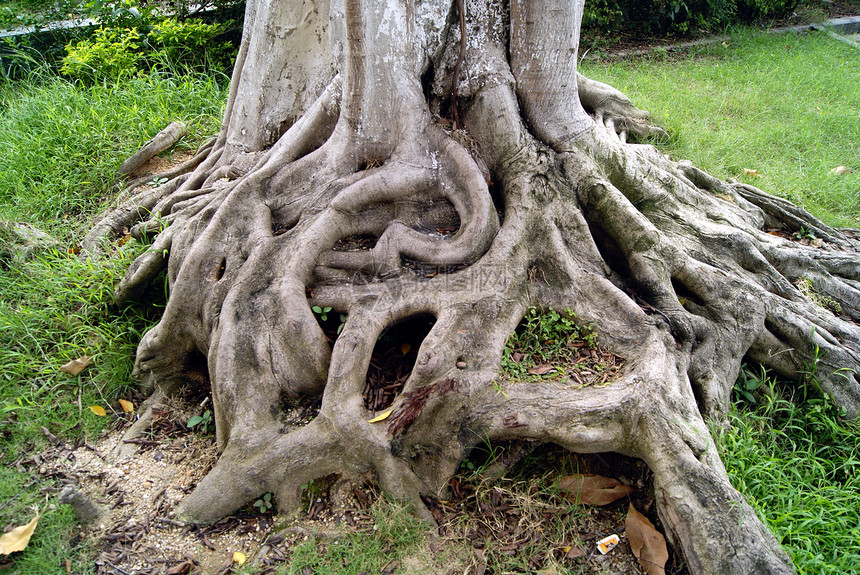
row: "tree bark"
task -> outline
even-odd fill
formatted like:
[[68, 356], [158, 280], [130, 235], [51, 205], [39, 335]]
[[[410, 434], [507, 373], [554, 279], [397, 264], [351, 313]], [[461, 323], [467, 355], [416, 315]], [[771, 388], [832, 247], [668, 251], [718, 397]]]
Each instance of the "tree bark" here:
[[[580, 453], [614, 451], [644, 459], [654, 473], [657, 507], [668, 534], [695, 573], [790, 573], [788, 557], [742, 497], [731, 486], [704, 420], [724, 414], [742, 361], [749, 358], [790, 377], [809, 372], [850, 418], [860, 408], [860, 261], [857, 242], [789, 203], [746, 185], [720, 181], [691, 165], [666, 158], [650, 145], [625, 141], [662, 132], [619, 91], [576, 74], [582, 1], [539, 0], [391, 1], [249, 1], [245, 26], [221, 133], [196, 169], [147, 197], [162, 229], [116, 289], [119, 302], [135, 297], [166, 266], [171, 295], [162, 320], [139, 345], [135, 372], [156, 400], [191, 384], [210, 382], [221, 458], [176, 511], [190, 521], [213, 521], [267, 492], [274, 492], [281, 511], [297, 506], [302, 485], [320, 476], [373, 472], [385, 492], [412, 502], [417, 513], [430, 519], [421, 497], [439, 495], [477, 438], [550, 441]], [[498, 367], [506, 340], [530, 306], [568, 308], [597, 329], [601, 343], [627, 359], [621, 375], [604, 388], [501, 381]], [[380, 333], [396, 323], [427, 315], [434, 320], [388, 422], [376, 423], [363, 395], [371, 355]], [[321, 411], [307, 425], [285, 425], [284, 412], [295, 402], [320, 395]], [[311, 307], [329, 307], [348, 318], [332, 348]], [[816, 249], [767, 232], [804, 228], [824, 240]], [[841, 304], [839, 313], [823, 309], [797, 289], [800, 280]], [[143, 210], [124, 208], [111, 222], [140, 218], [134, 234], [155, 229]]]

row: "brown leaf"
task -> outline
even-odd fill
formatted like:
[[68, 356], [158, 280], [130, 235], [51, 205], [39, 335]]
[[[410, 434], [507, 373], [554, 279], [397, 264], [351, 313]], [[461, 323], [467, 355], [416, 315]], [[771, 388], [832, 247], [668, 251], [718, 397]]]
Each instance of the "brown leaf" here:
[[134, 404], [130, 401], [123, 399], [119, 399], [118, 402], [122, 408], [123, 412], [127, 413], [134, 412]]
[[634, 488], [625, 485], [614, 479], [592, 474], [574, 474], [560, 478], [556, 487], [567, 497], [581, 503], [601, 506], [609, 504], [636, 491]]
[[566, 548], [565, 558], [572, 559], [586, 556], [586, 552], [582, 548], [577, 545], [574, 545]]
[[381, 570], [381, 575], [393, 575], [396, 571], [400, 564], [398, 560], [392, 560], [387, 563]]
[[93, 363], [91, 356], [83, 356], [67, 363], [60, 367], [60, 371], [75, 376], [79, 374], [82, 370]]
[[551, 364], [546, 363], [542, 363], [528, 370], [528, 374], [539, 375], [543, 375], [556, 370]]
[[187, 575], [193, 569], [194, 565], [193, 561], [189, 560], [186, 560], [181, 563], [177, 564], [172, 567], [167, 571], [167, 575]]
[[0, 554], [4, 555], [8, 555], [14, 552], [22, 551], [26, 548], [38, 522], [39, 517], [38, 515], [25, 525], [16, 527], [7, 533], [0, 536]]
[[647, 518], [636, 510], [631, 503], [629, 507], [625, 525], [626, 532], [629, 543], [634, 554], [645, 571], [650, 575], [665, 575], [664, 567], [668, 559], [668, 553], [665, 538], [653, 525]]

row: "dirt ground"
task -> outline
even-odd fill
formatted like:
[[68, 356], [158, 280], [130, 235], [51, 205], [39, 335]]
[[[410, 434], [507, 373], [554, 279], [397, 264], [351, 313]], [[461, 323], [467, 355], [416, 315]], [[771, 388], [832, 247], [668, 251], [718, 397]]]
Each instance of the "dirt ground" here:
[[[250, 505], [213, 525], [187, 525], [175, 519], [174, 508], [216, 462], [218, 456], [211, 429], [187, 429], [186, 421], [201, 410], [196, 397], [194, 401], [159, 407], [150, 431], [137, 441], [138, 454], [117, 462], [110, 455], [135, 415], [118, 413], [111, 429], [98, 442], [69, 445], [57, 439], [53, 447], [31, 457], [22, 458], [17, 465], [55, 481], [57, 494], [66, 485], [75, 485], [104, 512], [96, 522], [82, 527], [77, 537], [89, 543], [95, 554], [90, 563], [100, 575], [221, 575], [239, 571], [238, 552], [247, 560], [243, 573], [269, 575], [288, 563], [295, 547], [313, 538], [319, 550], [354, 533], [372, 535], [376, 529], [372, 508], [380, 497], [371, 477], [359, 482], [331, 480], [317, 484], [301, 513], [289, 518]], [[640, 462], [612, 454], [580, 457], [549, 446], [515, 444], [493, 446], [491, 461], [486, 450], [477, 449], [467, 461], [483, 473], [464, 467], [462, 474], [452, 480], [446, 498], [426, 500], [439, 525], [427, 531], [419, 547], [381, 569], [384, 574], [432, 573], [464, 575], [530, 573], [636, 574], [643, 573], [627, 542], [623, 527], [629, 500], [660, 528], [649, 492], [647, 468]], [[560, 475], [559, 468], [608, 475], [639, 490], [634, 494], [604, 507], [574, 505], [546, 487]], [[605, 555], [597, 551], [597, 542], [610, 534], [618, 534], [620, 543]], [[687, 572], [672, 556], [666, 568], [669, 573]], [[529, 568], [509, 571], [509, 558], [516, 557]], [[500, 468], [509, 469], [504, 476], [495, 477]], [[295, 415], [307, 418], [307, 411]]]

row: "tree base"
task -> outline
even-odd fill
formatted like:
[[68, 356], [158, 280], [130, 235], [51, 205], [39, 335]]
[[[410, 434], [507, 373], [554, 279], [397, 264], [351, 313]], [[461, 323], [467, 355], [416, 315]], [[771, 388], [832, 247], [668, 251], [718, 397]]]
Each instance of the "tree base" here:
[[[240, 153], [230, 143], [231, 99], [224, 131], [193, 172], [162, 185], [150, 210], [161, 217], [136, 224], [137, 235], [169, 223], [116, 289], [119, 302], [135, 297], [166, 265], [171, 296], [161, 322], [140, 342], [136, 370], [144, 385], [166, 396], [192, 381], [211, 385], [220, 460], [176, 512], [191, 522], [212, 522], [265, 493], [273, 492], [280, 510], [294, 509], [307, 482], [328, 475], [374, 474], [385, 493], [411, 503], [419, 517], [434, 521], [421, 496], [440, 496], [467, 453], [480, 441], [530, 440], [551, 442], [578, 453], [615, 452], [642, 459], [654, 474], [657, 509], [670, 537], [695, 573], [789, 573], [789, 559], [750, 507], [730, 484], [704, 419], [724, 414], [742, 361], [751, 358], [785, 375], [807, 374], [853, 418], [860, 407], [860, 270], [857, 241], [832, 229], [799, 208], [746, 185], [719, 181], [689, 164], [668, 159], [651, 146], [625, 143], [626, 136], [651, 132], [642, 113], [621, 96], [594, 97], [583, 79], [583, 106], [525, 100], [521, 112], [505, 51], [488, 25], [479, 56], [484, 75], [459, 88], [462, 128], [432, 114], [442, 96], [431, 94], [429, 104], [416, 82], [399, 85], [395, 102], [362, 90], [358, 75], [374, 68], [372, 59], [335, 78], [308, 109], [265, 150]], [[570, 382], [513, 382], [500, 379], [497, 370], [508, 337], [530, 307], [570, 309], [597, 332], [600, 343], [626, 359], [625, 367], [604, 387], [582, 387]], [[387, 328], [417, 318], [433, 325], [418, 344], [414, 367], [389, 400], [367, 403], [367, 376], [376, 342]], [[284, 420], [285, 408], [312, 397], [321, 397], [320, 412], [307, 424]], [[380, 118], [365, 118], [370, 103], [395, 106], [396, 131], [382, 130]], [[804, 246], [768, 232], [812, 230], [822, 246]], [[332, 347], [317, 320], [346, 319]], [[811, 292], [839, 302], [838, 313], [821, 307]]]

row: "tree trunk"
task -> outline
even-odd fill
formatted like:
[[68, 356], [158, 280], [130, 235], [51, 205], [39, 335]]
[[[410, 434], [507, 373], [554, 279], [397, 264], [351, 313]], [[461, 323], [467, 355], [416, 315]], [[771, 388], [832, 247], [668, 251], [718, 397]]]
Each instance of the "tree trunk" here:
[[[522, 0], [254, 1], [250, 2], [221, 133], [196, 169], [130, 201], [109, 221], [116, 230], [138, 219], [134, 234], [160, 229], [151, 250], [137, 259], [116, 291], [119, 302], [136, 297], [166, 265], [171, 294], [162, 321], [144, 337], [138, 350], [136, 373], [157, 399], [199, 381], [210, 381], [221, 459], [182, 504], [177, 513], [191, 521], [213, 521], [269, 491], [282, 511], [297, 505], [302, 485], [319, 476], [374, 472], [385, 492], [411, 501], [420, 515], [429, 516], [420, 496], [440, 494], [477, 438], [541, 440], [579, 452], [614, 451], [644, 459], [654, 474], [659, 516], [694, 573], [790, 573], [790, 563], [773, 536], [730, 484], [704, 420], [725, 413], [742, 360], [749, 358], [791, 377], [815, 367], [822, 389], [853, 418], [860, 405], [857, 371], [860, 359], [860, 263], [858, 243], [791, 204], [743, 184], [725, 182], [628, 139], [660, 132], [620, 92], [576, 74], [581, 1]], [[621, 374], [604, 388], [500, 381], [498, 371], [505, 340], [531, 306], [569, 308], [596, 328], [601, 344], [627, 359]], [[416, 317], [433, 317], [414, 368], [393, 402], [390, 420], [376, 424], [363, 394], [373, 346], [385, 328]], [[306, 425], [286, 425], [282, 414], [292, 403], [321, 395], [320, 413]], [[348, 319], [332, 348], [311, 307], [329, 308]], [[801, 280], [842, 305], [836, 315], [810, 301], [796, 286]], [[823, 240], [821, 247], [804, 246], [767, 232], [804, 228]], [[147, 411], [129, 434], [146, 426]]]

